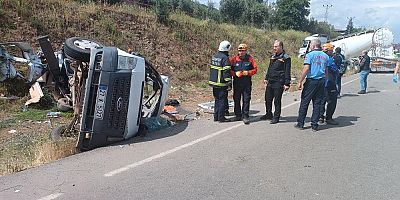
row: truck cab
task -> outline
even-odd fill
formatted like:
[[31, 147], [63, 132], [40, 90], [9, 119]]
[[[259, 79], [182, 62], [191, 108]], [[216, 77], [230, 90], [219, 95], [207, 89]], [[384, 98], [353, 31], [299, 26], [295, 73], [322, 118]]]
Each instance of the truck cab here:
[[328, 39], [327, 35], [323, 34], [314, 34], [314, 35], [306, 37], [303, 41], [303, 43], [300, 49], [299, 50], [299, 57], [303, 57], [309, 50], [309, 47], [311, 40], [315, 39], [319, 39], [321, 42], [321, 44], [327, 43]]
[[[159, 116], [163, 109], [168, 92], [168, 77], [160, 75], [144, 58], [137, 54], [129, 53], [113, 47], [99, 47], [91, 49], [90, 58], [90, 62], [85, 87], [83, 106], [77, 147], [82, 150], [89, 150], [98, 147], [104, 146], [113, 142], [120, 141], [130, 138], [138, 134], [141, 123], [141, 118]], [[151, 86], [151, 88], [144, 89], [147, 86]]]

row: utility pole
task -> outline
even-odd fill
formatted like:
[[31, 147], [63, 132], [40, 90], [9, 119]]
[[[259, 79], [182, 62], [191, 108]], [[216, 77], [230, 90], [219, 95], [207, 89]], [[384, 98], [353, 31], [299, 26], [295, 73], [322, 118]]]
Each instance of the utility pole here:
[[331, 5], [326, 4], [326, 6], [324, 3], [323, 7], [325, 8], [325, 18], [324, 22], [327, 22], [328, 16], [328, 9], [334, 6], [330, 4]]
[[351, 34], [353, 30], [353, 29], [354, 28], [353, 21], [355, 17], [348, 17], [348, 21], [349, 19], [346, 29], [346, 34]]

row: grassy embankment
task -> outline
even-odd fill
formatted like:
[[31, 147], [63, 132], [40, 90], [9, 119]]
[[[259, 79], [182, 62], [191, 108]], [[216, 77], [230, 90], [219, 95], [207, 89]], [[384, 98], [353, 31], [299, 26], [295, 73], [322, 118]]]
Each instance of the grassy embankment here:
[[[200, 20], [178, 13], [172, 13], [168, 24], [158, 24], [153, 10], [130, 5], [117, 5], [113, 6], [93, 4], [82, 4], [69, 0], [0, 0], [0, 42], [11, 41], [25, 41], [38, 48], [37, 36], [49, 35], [55, 49], [59, 49], [65, 39], [69, 37], [78, 36], [92, 38], [106, 45], [116, 46], [124, 50], [130, 48], [142, 54], [156, 67], [158, 71], [171, 77], [170, 97], [180, 100], [183, 106], [194, 108], [197, 103], [213, 99], [206, 83], [208, 76], [208, 63], [210, 58], [215, 52], [220, 41], [229, 39], [235, 48], [241, 43], [247, 43], [250, 48], [250, 54], [254, 56], [259, 66], [259, 73], [255, 76], [253, 94], [258, 97], [264, 92], [261, 82], [272, 51], [272, 43], [274, 39], [280, 39], [284, 42], [286, 51], [292, 56], [293, 73], [296, 77], [300, 73], [301, 61], [296, 56], [297, 50], [307, 33], [292, 31], [268, 31], [242, 26], [236, 26], [228, 24], [217, 24], [209, 20]], [[76, 153], [74, 146], [74, 138], [67, 138], [60, 142], [50, 141], [49, 136], [51, 128], [45, 116], [48, 110], [41, 110], [29, 109], [25, 112], [21, 112], [21, 107], [27, 99], [27, 90], [19, 100], [0, 100], [0, 175], [11, 173], [29, 168]], [[51, 125], [66, 123], [71, 118], [71, 114], [64, 114], [61, 119], [53, 120]], [[0, 94], [11, 95], [11, 90], [1, 83]], [[16, 130], [16, 133], [9, 133], [10, 130]], [[231, 55], [237, 52], [232, 50]]]

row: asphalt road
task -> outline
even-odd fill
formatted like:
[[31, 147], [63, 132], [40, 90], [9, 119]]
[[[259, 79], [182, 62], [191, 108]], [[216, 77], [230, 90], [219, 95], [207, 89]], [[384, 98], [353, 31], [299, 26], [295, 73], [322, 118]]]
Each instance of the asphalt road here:
[[[69, 157], [43, 166], [6, 176], [0, 177], [0, 200], [53, 199], [286, 199], [374, 199], [400, 199], [400, 87], [391, 82], [390, 74], [371, 74], [369, 78], [369, 92], [365, 95], [357, 95], [358, 87], [357, 76], [346, 77], [343, 81], [343, 97], [339, 99], [337, 110], [334, 116], [340, 124], [338, 126], [322, 125], [319, 132], [312, 132], [310, 128], [303, 130], [298, 130], [293, 127], [297, 116], [299, 92], [285, 94], [283, 100], [282, 121], [278, 124], [270, 125], [268, 121], [257, 120], [264, 112], [264, 106], [260, 104], [251, 105], [252, 122], [249, 126], [239, 122], [218, 124], [206, 119], [180, 124], [165, 130], [149, 134], [143, 138], [135, 138], [124, 143], [94, 150]], [[308, 117], [305, 126], [310, 127]]]

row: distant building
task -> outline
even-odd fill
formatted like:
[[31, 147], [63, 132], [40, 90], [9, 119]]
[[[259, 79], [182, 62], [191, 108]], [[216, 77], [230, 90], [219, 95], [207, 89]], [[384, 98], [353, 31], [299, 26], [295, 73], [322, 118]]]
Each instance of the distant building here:
[[335, 29], [334, 31], [340, 34], [341, 35], [345, 35], [346, 33], [346, 29], [342, 30], [344, 29]]

